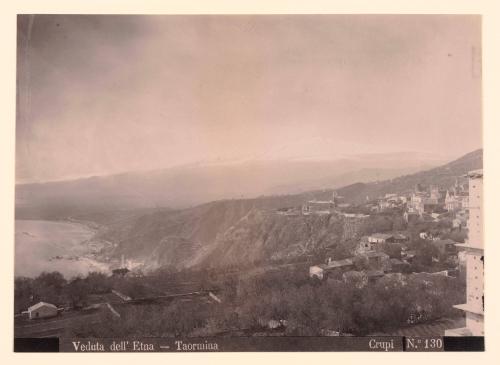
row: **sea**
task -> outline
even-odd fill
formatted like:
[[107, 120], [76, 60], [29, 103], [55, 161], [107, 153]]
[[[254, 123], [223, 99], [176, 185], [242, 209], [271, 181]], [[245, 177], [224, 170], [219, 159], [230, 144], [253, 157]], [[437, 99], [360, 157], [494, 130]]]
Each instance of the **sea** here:
[[85, 276], [89, 271], [109, 272], [109, 267], [106, 263], [98, 262], [89, 256], [89, 242], [95, 234], [93, 230], [82, 224], [72, 222], [36, 220], [15, 220], [15, 276], [35, 277], [44, 272], [58, 271], [68, 279], [79, 276]]

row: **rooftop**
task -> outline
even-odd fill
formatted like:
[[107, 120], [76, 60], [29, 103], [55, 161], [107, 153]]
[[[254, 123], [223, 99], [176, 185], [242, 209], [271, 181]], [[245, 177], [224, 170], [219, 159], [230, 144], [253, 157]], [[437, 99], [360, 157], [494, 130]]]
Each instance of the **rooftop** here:
[[317, 200], [311, 200], [306, 203], [311, 204], [331, 204], [335, 203], [331, 200], [326, 200], [328, 201], [324, 200], [325, 201]]
[[347, 266], [353, 265], [353, 263], [352, 259], [344, 259], [342, 260], [338, 260], [330, 262], [330, 264], [325, 265], [324, 269], [332, 269]]
[[432, 243], [440, 245], [449, 244], [455, 244], [453, 245], [459, 244], [459, 243], [452, 240], [448, 238], [449, 239], [440, 239], [433, 241], [432, 242]]
[[478, 170], [473, 170], [468, 172], [466, 176], [470, 178], [482, 178], [483, 176], [483, 169], [476, 169]]
[[362, 255], [369, 257], [389, 257], [386, 253], [382, 252], [372, 251], [370, 251], [365, 253]]
[[458, 248], [464, 249], [467, 251], [475, 251], [478, 253], [483, 251], [484, 249], [483, 247], [470, 244], [471, 243], [455, 243], [455, 246]]
[[42, 301], [34, 305], [29, 307], [28, 310], [28, 311], [32, 311], [40, 308], [44, 306], [47, 306], [56, 309], [58, 308], [55, 305], [45, 302]]
[[403, 261], [396, 258], [391, 258], [390, 260], [391, 264], [399, 265], [399, 264], [403, 265], [401, 264], [407, 264], [409, 263], [403, 262]]
[[407, 237], [408, 236], [398, 233], [394, 235], [394, 238], [399, 239], [406, 239]]
[[379, 233], [375, 233], [376, 234], [372, 234], [370, 237], [383, 239], [387, 239], [393, 237], [393, 235], [391, 234]]
[[368, 277], [376, 277], [383, 276], [385, 275], [383, 271], [379, 270], [369, 270], [365, 272]]
[[482, 308], [478, 308], [477, 306], [473, 306], [467, 303], [463, 304], [460, 304], [452, 306], [463, 311], [464, 311], [481, 315], [484, 315], [484, 310], [483, 312]]

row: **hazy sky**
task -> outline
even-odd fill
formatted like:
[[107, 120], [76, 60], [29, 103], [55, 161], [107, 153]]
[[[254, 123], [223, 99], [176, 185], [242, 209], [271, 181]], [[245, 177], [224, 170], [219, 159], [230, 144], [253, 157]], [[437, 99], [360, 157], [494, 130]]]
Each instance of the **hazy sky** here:
[[223, 161], [278, 158], [336, 158], [348, 154], [414, 151], [456, 157], [481, 147], [481, 125], [480, 16], [89, 16], [37, 16], [18, 17], [18, 98], [16, 172], [18, 181], [41, 181], [132, 170], [160, 168], [199, 161]]

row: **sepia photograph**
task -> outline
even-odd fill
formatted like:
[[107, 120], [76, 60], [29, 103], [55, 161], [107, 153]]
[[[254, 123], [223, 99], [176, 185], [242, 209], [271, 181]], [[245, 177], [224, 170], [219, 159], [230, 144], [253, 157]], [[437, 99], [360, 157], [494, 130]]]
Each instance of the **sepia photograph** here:
[[215, 14], [181, 15], [17, 14], [15, 164], [14, 351], [109, 352], [320, 351], [484, 351], [484, 317], [482, 15], [350, 14]]

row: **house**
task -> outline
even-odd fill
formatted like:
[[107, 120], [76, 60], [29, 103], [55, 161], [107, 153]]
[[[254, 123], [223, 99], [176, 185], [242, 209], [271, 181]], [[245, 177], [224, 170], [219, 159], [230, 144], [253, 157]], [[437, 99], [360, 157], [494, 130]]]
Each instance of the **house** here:
[[316, 277], [321, 280], [327, 277], [338, 276], [344, 272], [344, 271], [352, 269], [354, 266], [352, 259], [345, 259], [343, 260], [335, 260], [337, 261], [328, 260], [328, 264], [323, 264], [311, 266], [309, 270], [309, 276], [312, 278]]
[[405, 262], [411, 263], [415, 257], [416, 255], [416, 251], [414, 250], [403, 250], [402, 253], [402, 258], [403, 258]]
[[462, 221], [460, 219], [456, 218], [452, 220], [452, 227], [455, 228], [459, 228], [459, 230], [462, 226]]
[[324, 278], [324, 267], [327, 265], [314, 265], [316, 266], [311, 266], [309, 269], [309, 276], [312, 278], [316, 277], [321, 280]]
[[336, 337], [341, 336], [341, 332], [327, 329], [322, 329], [320, 333], [321, 333], [321, 336], [330, 337]]
[[337, 205], [339, 208], [348, 208], [352, 205], [349, 203], [341, 203]]
[[409, 237], [405, 235], [401, 234], [397, 233], [399, 234], [395, 234], [393, 237], [395, 243], [403, 243], [409, 241]]
[[356, 254], [361, 254], [375, 250], [375, 248], [376, 244], [368, 240], [368, 236], [363, 236], [358, 244], [357, 248], [356, 249]]
[[468, 193], [464, 193], [463, 195], [459, 195], [458, 197], [461, 202], [461, 208], [464, 209], [468, 209], [469, 207], [469, 197]]
[[366, 214], [356, 213], [343, 213], [341, 214], [344, 218], [351, 219], [362, 219], [367, 218], [370, 216]]
[[424, 193], [420, 192], [416, 192], [411, 195], [410, 200], [407, 204], [408, 212], [409, 213], [416, 213], [420, 215], [424, 212], [424, 201], [425, 197]]
[[394, 242], [394, 237], [392, 234], [376, 233], [369, 236], [368, 237], [368, 242], [373, 243], [381, 243]]
[[431, 186], [428, 193], [420, 191], [416, 191], [411, 195], [410, 200], [407, 204], [407, 209], [408, 213], [417, 213], [421, 216], [424, 212], [431, 213], [437, 211], [442, 210], [445, 205], [446, 197], [446, 191], [442, 191], [436, 186]]
[[442, 190], [437, 186], [436, 185], [432, 185], [430, 188], [430, 199], [432, 199], [436, 201], [437, 203], [444, 202], [446, 191]]
[[325, 214], [330, 214], [334, 212], [335, 204], [334, 200], [324, 201], [313, 200], [306, 202], [302, 207], [302, 214], [305, 215], [316, 214], [320, 215]]
[[282, 319], [273, 319], [267, 320], [263, 318], [258, 318], [258, 322], [261, 327], [266, 327], [272, 330], [274, 330], [286, 327], [287, 323], [287, 321]]
[[370, 236], [363, 236], [357, 246], [356, 250], [356, 254], [361, 254], [372, 251], [377, 251], [382, 249], [381, 244], [388, 243], [392, 243], [396, 242], [396, 236], [399, 242], [405, 242], [407, 239], [407, 237], [403, 235], [396, 235], [377, 233]]
[[445, 204], [445, 209], [451, 212], [456, 211], [462, 209], [466, 209], [468, 206], [468, 191], [466, 190], [464, 185], [460, 185], [457, 180], [455, 183], [455, 185], [446, 191]]
[[426, 240], [433, 240], [434, 238], [434, 237], [431, 233], [427, 232], [420, 232], [419, 235], [420, 238]]
[[46, 318], [53, 317], [57, 316], [59, 312], [58, 308], [54, 305], [46, 302], [41, 302], [29, 307], [27, 311], [23, 312], [28, 314], [30, 320], [31, 319]]
[[455, 211], [461, 209], [461, 202], [456, 196], [454, 191], [450, 190], [449, 189], [446, 193], [445, 202], [445, 209], [450, 212]]
[[380, 200], [378, 203], [378, 205], [379, 211], [383, 211], [390, 208], [391, 207], [391, 203], [385, 200]]

